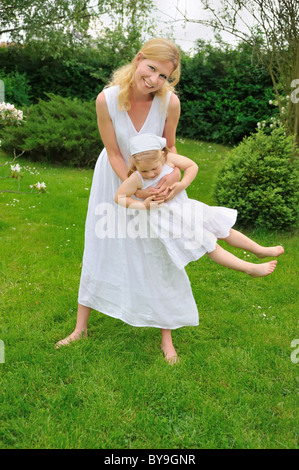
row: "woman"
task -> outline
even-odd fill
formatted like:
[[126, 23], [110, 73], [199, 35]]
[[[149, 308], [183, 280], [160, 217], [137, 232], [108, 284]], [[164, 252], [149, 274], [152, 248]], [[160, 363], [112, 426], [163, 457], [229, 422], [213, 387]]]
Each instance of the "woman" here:
[[[87, 325], [91, 308], [135, 326], [153, 326], [161, 329], [162, 341], [161, 347], [167, 360], [172, 362], [176, 357], [169, 328], [160, 328], [160, 318], [154, 319], [155, 303], [155, 296], [158, 296], [156, 304], [161, 305], [160, 288], [162, 284], [169, 292], [164, 301], [164, 313], [170, 311], [174, 319], [173, 328], [182, 327], [181, 317], [183, 307], [188, 313], [188, 325], [198, 325], [198, 314], [188, 278], [184, 270], [173, 269], [171, 260], [156, 239], [144, 239], [120, 235], [111, 229], [118, 227], [119, 215], [114, 198], [115, 193], [123, 180], [127, 178], [129, 153], [129, 138], [142, 133], [152, 133], [166, 138], [168, 148], [176, 154], [175, 143], [176, 130], [180, 114], [180, 103], [178, 98], [173, 92], [180, 76], [180, 55], [176, 46], [168, 39], [156, 38], [147, 42], [130, 64], [116, 71], [111, 82], [97, 97], [96, 106], [99, 131], [105, 147], [101, 153], [95, 168], [86, 221], [83, 264], [79, 292], [79, 301], [76, 328], [72, 334], [58, 343], [58, 347], [87, 335]], [[180, 179], [180, 173], [178, 169], [163, 179], [158, 189], [151, 188], [136, 193], [136, 197], [145, 198], [153, 194], [161, 198], [167, 198], [171, 184]], [[132, 217], [127, 213], [126, 225], [132, 224]], [[108, 231], [103, 221], [109, 223]]]

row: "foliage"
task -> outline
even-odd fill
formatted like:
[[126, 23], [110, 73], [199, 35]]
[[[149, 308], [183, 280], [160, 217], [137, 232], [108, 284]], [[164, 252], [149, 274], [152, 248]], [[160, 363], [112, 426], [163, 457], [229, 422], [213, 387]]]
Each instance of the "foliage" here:
[[75, 49], [78, 45], [89, 44], [91, 37], [91, 31], [99, 31], [104, 36], [104, 31], [102, 17], [110, 16], [112, 24], [111, 30], [114, 30], [114, 23], [119, 30], [121, 26], [123, 36], [130, 35], [130, 41], [134, 35], [140, 36], [147, 27], [149, 15], [153, 8], [153, 0], [98, 0], [94, 2], [87, 2], [83, 0], [33, 0], [29, 2], [25, 0], [3, 0], [0, 5], [0, 35], [6, 33], [11, 41], [25, 44], [42, 41], [47, 56], [60, 57], [67, 46]]
[[[71, 48], [65, 48], [63, 53], [58, 58], [45, 53], [45, 43], [32, 42], [24, 47], [18, 45], [0, 48], [0, 78], [4, 81], [8, 94], [15, 96], [11, 101], [24, 106], [29, 105], [28, 95], [32, 103], [36, 103], [41, 98], [45, 98], [45, 92], [68, 97], [78, 98], [87, 101], [94, 99], [107, 83], [114, 69], [131, 60], [137, 52], [141, 41], [136, 37], [134, 41], [125, 39], [120, 30], [117, 33], [105, 38], [96, 40], [89, 46], [78, 46], [75, 51]], [[29, 86], [22, 91], [24, 87], [20, 86], [21, 75]], [[19, 77], [17, 81], [11, 81], [11, 77]]]
[[178, 88], [182, 109], [182, 114], [178, 129], [179, 134], [187, 137], [228, 144], [238, 143], [242, 138], [255, 130], [257, 122], [270, 117], [273, 112], [268, 105], [269, 99], [273, 97], [273, 91], [268, 73], [264, 66], [253, 65], [251, 59], [251, 50], [243, 43], [234, 49], [228, 46], [224, 48], [213, 46], [202, 41], [198, 41], [198, 47], [197, 54], [192, 58], [183, 56], [182, 63], [182, 76]]
[[224, 2], [216, 2], [212, 0], [202, 0], [201, 2], [206, 10], [212, 15], [207, 19], [192, 20], [185, 17], [185, 21], [195, 22], [213, 28], [219, 35], [224, 32], [228, 32], [249, 45], [254, 56], [266, 66], [274, 88], [279, 107], [282, 121], [288, 135], [294, 135], [298, 144], [299, 140], [299, 100], [289, 100], [286, 116], [281, 112], [283, 105], [280, 101], [280, 95], [287, 96], [294, 92], [293, 88], [298, 85], [299, 69], [298, 53], [299, 49], [299, 17], [298, 0], [279, 1], [267, 0], [232, 0]]
[[3, 70], [0, 70], [0, 80], [4, 81], [5, 91], [5, 102], [13, 103], [19, 106], [28, 106], [31, 102], [31, 87], [29, 83], [28, 79], [25, 73], [21, 73], [16, 70], [6, 74]]
[[[102, 59], [99, 49], [88, 47], [80, 47], [74, 52], [69, 48], [65, 50], [63, 55], [55, 58], [50, 55], [44, 56], [44, 49], [42, 44], [33, 43], [25, 47], [19, 45], [0, 48], [0, 61], [2, 68], [0, 75], [4, 77], [5, 88], [10, 87], [6, 85], [7, 77], [15, 73], [14, 70], [17, 70], [19, 74], [26, 75], [30, 88], [30, 95], [33, 103], [37, 103], [40, 98], [45, 98], [45, 93], [51, 93], [67, 97], [75, 97], [87, 101], [95, 98], [99, 92], [107, 82], [111, 72], [111, 67], [105, 50]], [[28, 104], [25, 100], [21, 103], [23, 106]]]
[[269, 136], [262, 129], [244, 140], [232, 152], [219, 173], [215, 191], [215, 197], [218, 204], [238, 209], [238, 221], [242, 226], [261, 227], [271, 230], [276, 230], [288, 228], [294, 225], [296, 221], [298, 202], [298, 189], [297, 185], [298, 167], [298, 161], [294, 160], [295, 150], [293, 137], [285, 137], [285, 130], [281, 127], [274, 130]]
[[95, 105], [94, 101], [84, 102], [78, 99], [71, 99], [65, 98], [51, 94], [47, 94], [49, 101], [41, 100], [36, 104], [31, 106], [23, 126], [17, 129], [11, 128], [3, 131], [3, 139], [2, 146], [5, 151], [11, 152], [15, 149], [18, 151], [24, 151], [32, 160], [67, 163], [77, 166], [93, 166], [103, 145], [101, 141], [97, 127], [96, 118]]

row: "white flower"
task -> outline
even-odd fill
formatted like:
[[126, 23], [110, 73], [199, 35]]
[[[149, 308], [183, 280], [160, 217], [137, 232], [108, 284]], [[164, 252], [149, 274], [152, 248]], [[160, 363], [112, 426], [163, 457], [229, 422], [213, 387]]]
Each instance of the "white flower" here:
[[273, 102], [272, 100], [271, 100], [269, 100], [269, 104], [271, 104], [272, 106]]
[[11, 171], [15, 173], [20, 173], [21, 169], [20, 165], [18, 164], [14, 165], [11, 165]]
[[40, 191], [44, 191], [46, 189], [46, 185], [43, 181], [42, 183], [38, 182], [32, 186], [35, 186], [33, 187], [39, 190]]
[[17, 110], [13, 104], [7, 103], [0, 103], [0, 116], [2, 120], [15, 121], [19, 121], [23, 120], [23, 113], [21, 110]]

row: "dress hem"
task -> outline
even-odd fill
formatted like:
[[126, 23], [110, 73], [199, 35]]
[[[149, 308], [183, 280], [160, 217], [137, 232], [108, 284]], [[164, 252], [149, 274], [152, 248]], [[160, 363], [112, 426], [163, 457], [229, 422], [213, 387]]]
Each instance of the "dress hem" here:
[[97, 307], [90, 305], [92, 304], [86, 301], [82, 301], [78, 300], [79, 304], [92, 309], [98, 312], [108, 316], [115, 319], [119, 320], [131, 326], [139, 328], [145, 327], [147, 328], [168, 329], [173, 330], [185, 327], [194, 327], [199, 325], [199, 320], [195, 323], [189, 324], [181, 324], [177, 326], [160, 326], [152, 324], [135, 324], [131, 322], [129, 322], [118, 316], [114, 314], [107, 311], [102, 310]]

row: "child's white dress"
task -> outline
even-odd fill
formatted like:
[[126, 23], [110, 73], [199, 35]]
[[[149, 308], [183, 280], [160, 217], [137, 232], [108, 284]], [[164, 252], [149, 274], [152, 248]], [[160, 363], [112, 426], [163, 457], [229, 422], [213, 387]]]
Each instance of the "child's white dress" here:
[[[158, 238], [145, 238], [135, 237], [135, 216], [114, 202], [114, 196], [121, 182], [110, 165], [106, 149], [102, 150], [95, 167], [88, 208], [85, 230], [85, 241], [82, 270], [78, 298], [79, 303], [134, 326], [144, 326], [168, 329], [198, 325], [198, 310], [193, 296], [189, 279], [184, 269], [179, 269], [170, 256], [168, 251]], [[142, 133], [151, 133], [162, 136], [164, 128], [170, 92], [165, 103], [159, 97], [155, 96], [147, 118], [141, 130], [137, 132], [127, 112], [118, 110], [117, 98], [120, 87], [116, 86], [104, 90], [108, 108], [120, 150], [127, 163], [129, 158], [129, 138]], [[123, 226], [127, 229], [127, 234], [122, 230]]]
[[[227, 237], [237, 218], [237, 211], [229, 208], [216, 206], [209, 206], [199, 201], [188, 198], [186, 191], [182, 191], [170, 201], [160, 206], [149, 211], [143, 210], [138, 211], [138, 225], [136, 222], [136, 232], [142, 237], [155, 237], [161, 241], [167, 250], [168, 254], [179, 269], [184, 268], [189, 262], [197, 260], [205, 254], [214, 251], [216, 247], [217, 239]], [[139, 172], [137, 172], [143, 184], [142, 189], [152, 186], [156, 186], [162, 177], [174, 170], [166, 164], [164, 164], [161, 172], [156, 179], [152, 179], [144, 180]]]

